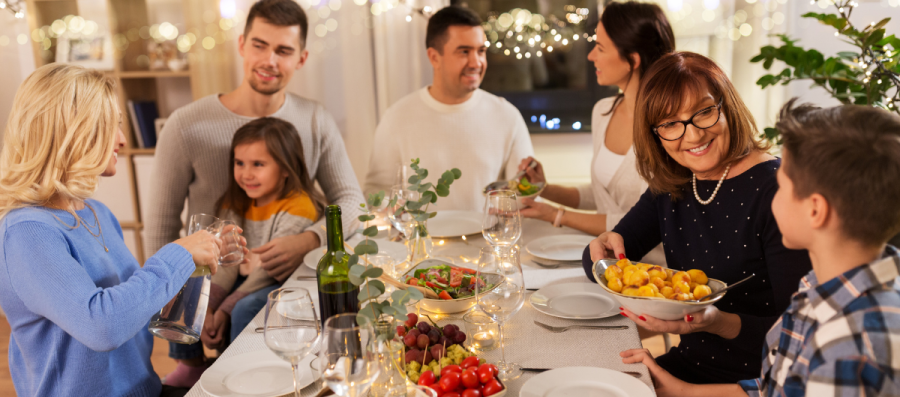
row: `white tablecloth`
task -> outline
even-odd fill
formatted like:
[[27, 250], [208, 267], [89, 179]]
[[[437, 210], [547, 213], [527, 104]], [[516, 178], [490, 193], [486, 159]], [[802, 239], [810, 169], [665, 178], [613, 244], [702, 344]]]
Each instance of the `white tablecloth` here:
[[[503, 327], [507, 359], [530, 368], [559, 368], [573, 366], [593, 366], [622, 371], [634, 371], [642, 374], [639, 379], [652, 388], [652, 383], [646, 367], [641, 364], [622, 364], [618, 353], [624, 350], [642, 347], [636, 327], [630, 320], [617, 316], [600, 320], [565, 320], [543, 314], [534, 309], [526, 298], [525, 306]], [[523, 224], [523, 233], [520, 241], [522, 266], [526, 281], [526, 288], [538, 288], [548, 285], [576, 282], [589, 283], [580, 264], [564, 264], [554, 269], [549, 269], [536, 264], [524, 248], [525, 244], [537, 238], [551, 235], [584, 234], [569, 228], [554, 228], [550, 224], [526, 218]], [[450, 258], [456, 263], [462, 265], [477, 259], [480, 249], [488, 245], [480, 235], [474, 235], [467, 238], [439, 239], [434, 240], [434, 256]], [[265, 325], [261, 311], [248, 326], [220, 357], [220, 361], [248, 352], [267, 349], [261, 333], [254, 333], [255, 328]], [[561, 334], [553, 334], [533, 324], [535, 320], [555, 326], [575, 324], [627, 325], [629, 330], [571, 330]], [[316, 296], [317, 286], [314, 279], [297, 281], [296, 276], [315, 276], [315, 271], [301, 265], [284, 286], [295, 286], [309, 289], [312, 296]], [[521, 386], [537, 373], [527, 372], [518, 379], [505, 383], [509, 390], [507, 397], [518, 397]], [[440, 316], [439, 324], [454, 323], [465, 329], [460, 315]], [[495, 349], [480, 355], [491, 363], [500, 360], [500, 349]], [[199, 382], [188, 392], [187, 397], [210, 396], [200, 388]], [[309, 387], [301, 391], [304, 397], [313, 396], [319, 391]]]

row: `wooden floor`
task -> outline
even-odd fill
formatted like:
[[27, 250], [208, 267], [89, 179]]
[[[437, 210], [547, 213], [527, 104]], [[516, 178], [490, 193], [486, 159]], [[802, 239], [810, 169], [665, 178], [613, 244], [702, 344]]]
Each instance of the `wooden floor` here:
[[[4, 317], [0, 321], [0, 357], [4, 357], [0, 362], [0, 396], [15, 396], [15, 391], [9, 370], [8, 355], [8, 348], [10, 332], [10, 326]], [[151, 360], [155, 370], [161, 377], [173, 370], [175, 366], [175, 362], [168, 357], [168, 344], [156, 339]], [[664, 353], [664, 342], [662, 336], [655, 336], [642, 341], [645, 348], [649, 349], [654, 356]], [[672, 345], [677, 345], [680, 340], [677, 335], [671, 335], [671, 341]]]

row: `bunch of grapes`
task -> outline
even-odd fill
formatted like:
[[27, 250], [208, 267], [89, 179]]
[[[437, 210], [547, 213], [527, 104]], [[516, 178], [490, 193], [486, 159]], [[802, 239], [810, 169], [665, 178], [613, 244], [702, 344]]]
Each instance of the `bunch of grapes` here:
[[407, 322], [397, 327], [398, 335], [403, 336], [403, 341], [407, 348], [405, 359], [406, 363], [417, 362], [423, 364], [428, 364], [435, 360], [439, 360], [447, 355], [446, 349], [453, 345], [461, 345], [466, 339], [466, 335], [456, 325], [450, 324], [440, 327], [435, 324], [433, 326], [425, 321], [419, 322], [417, 314], [409, 313]]

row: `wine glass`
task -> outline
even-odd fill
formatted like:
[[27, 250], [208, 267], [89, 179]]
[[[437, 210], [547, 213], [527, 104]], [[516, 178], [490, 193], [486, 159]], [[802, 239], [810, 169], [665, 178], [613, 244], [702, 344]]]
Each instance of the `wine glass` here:
[[507, 250], [512, 247], [520, 237], [522, 232], [521, 226], [522, 222], [518, 206], [516, 193], [511, 190], [498, 190], [487, 193], [484, 210], [483, 227], [483, 235], [490, 245], [494, 247], [498, 252], [502, 250]]
[[404, 206], [408, 201], [418, 201], [420, 198], [420, 192], [404, 188], [403, 185], [396, 185], [392, 187], [389, 202], [395, 205], [388, 205], [388, 219], [394, 227], [400, 231], [405, 241], [409, 241], [408, 240], [416, 223], [411, 214], [407, 212]]
[[265, 318], [264, 337], [267, 347], [277, 355], [291, 364], [292, 368], [295, 392], [296, 396], [300, 397], [300, 388], [298, 382], [300, 375], [298, 371], [299, 362], [319, 344], [322, 334], [314, 305], [307, 289], [296, 287], [287, 287], [274, 290], [269, 294], [265, 310]]
[[509, 319], [520, 310], [524, 303], [525, 295], [525, 287], [522, 269], [520, 265], [518, 249], [514, 246], [500, 252], [488, 247], [481, 250], [476, 277], [483, 278], [484, 283], [477, 281], [475, 290], [476, 294], [477, 308], [498, 323], [499, 337], [501, 352], [501, 361], [497, 363], [498, 377], [501, 381], [508, 381], [518, 378], [522, 373], [520, 364], [506, 362], [503, 338], [503, 323]]
[[376, 379], [380, 371], [380, 363], [377, 356], [368, 346], [375, 343], [376, 336], [371, 325], [365, 324], [361, 325], [357, 323], [357, 313], [343, 313], [326, 319], [324, 337], [321, 353], [326, 359], [327, 363], [323, 374], [326, 383], [338, 396], [351, 397], [365, 396], [368, 388]]

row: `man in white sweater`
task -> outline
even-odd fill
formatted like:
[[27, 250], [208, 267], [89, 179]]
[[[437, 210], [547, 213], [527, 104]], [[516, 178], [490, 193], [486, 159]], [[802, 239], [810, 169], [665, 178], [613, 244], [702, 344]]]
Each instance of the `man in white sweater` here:
[[[155, 155], [154, 188], [145, 221], [146, 253], [148, 257], [166, 244], [177, 239], [182, 225], [180, 215], [187, 197], [189, 214], [216, 214], [215, 203], [228, 187], [232, 137], [238, 128], [255, 119], [266, 116], [280, 118], [293, 124], [299, 132], [309, 176], [321, 186], [328, 202], [343, 207], [343, 229], [348, 236], [358, 227], [359, 204], [364, 200], [339, 131], [331, 115], [318, 103], [286, 92], [286, 87], [294, 72], [303, 66], [309, 53], [304, 48], [308, 24], [305, 13], [293, 0], [263, 0], [254, 4], [248, 15], [245, 30], [238, 40], [244, 75], [241, 85], [231, 93], [210, 95], [175, 111], [168, 120], [161, 134]], [[324, 217], [299, 234], [275, 238], [259, 247], [250, 247], [270, 276], [282, 282], [300, 265], [305, 254], [325, 242]], [[190, 387], [202, 371], [203, 348], [198, 344], [170, 347], [170, 355], [183, 363], [166, 380], [166, 384]], [[266, 303], [266, 295], [278, 284], [257, 291], [238, 301], [231, 313], [231, 326], [242, 330]]]
[[533, 149], [526, 125], [519, 111], [505, 100], [478, 88], [486, 70], [486, 37], [479, 17], [471, 10], [451, 5], [439, 11], [429, 19], [426, 37], [427, 54], [434, 71], [433, 84], [410, 94], [401, 99], [387, 110], [376, 130], [369, 170], [364, 190], [369, 194], [383, 189], [389, 194], [391, 186], [399, 182], [397, 176], [400, 165], [408, 165], [411, 159], [419, 157], [421, 167], [428, 169], [432, 179], [451, 168], [461, 169], [462, 177], [451, 185], [449, 197], [441, 198], [429, 209], [482, 211], [484, 205], [483, 188], [491, 182], [512, 177], [517, 171], [518, 164], [523, 158], [533, 155]]

